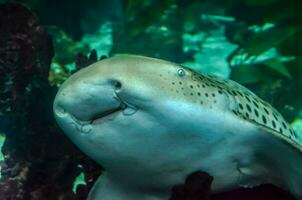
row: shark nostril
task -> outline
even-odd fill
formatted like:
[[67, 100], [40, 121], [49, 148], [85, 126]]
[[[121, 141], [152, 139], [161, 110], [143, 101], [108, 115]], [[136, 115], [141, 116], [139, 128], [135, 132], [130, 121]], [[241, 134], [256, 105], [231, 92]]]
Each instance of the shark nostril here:
[[121, 89], [122, 85], [123, 84], [119, 81], [114, 81], [114, 83], [113, 83], [115, 88], [117, 89]]

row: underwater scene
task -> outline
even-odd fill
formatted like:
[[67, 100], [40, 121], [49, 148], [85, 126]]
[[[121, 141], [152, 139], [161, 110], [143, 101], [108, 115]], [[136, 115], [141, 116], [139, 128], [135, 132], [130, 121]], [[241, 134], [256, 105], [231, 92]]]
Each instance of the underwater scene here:
[[302, 0], [111, 0], [76, 0], [0, 0], [0, 200], [302, 200]]

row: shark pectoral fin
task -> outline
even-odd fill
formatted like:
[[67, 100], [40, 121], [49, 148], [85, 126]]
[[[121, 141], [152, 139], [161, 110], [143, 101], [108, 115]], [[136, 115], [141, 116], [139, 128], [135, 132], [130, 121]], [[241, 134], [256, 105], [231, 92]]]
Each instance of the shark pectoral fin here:
[[130, 200], [131, 198], [130, 199], [121, 188], [113, 181], [109, 178], [106, 172], [100, 176], [96, 182], [91, 190], [87, 199], [88, 200], [101, 200], [99, 199], [106, 200]]
[[291, 170], [288, 174], [287, 183], [287, 187], [291, 194], [292, 193], [294, 195], [297, 200], [302, 200], [302, 163], [300, 162], [293, 162], [293, 161], [289, 163]]
[[129, 183], [125, 182], [121, 182], [118, 178], [113, 179], [106, 172], [100, 176], [94, 185], [89, 194], [87, 200], [163, 200], [167, 199], [167, 196], [161, 196], [149, 194], [140, 190], [138, 187], [130, 186], [129, 187], [130, 181]]

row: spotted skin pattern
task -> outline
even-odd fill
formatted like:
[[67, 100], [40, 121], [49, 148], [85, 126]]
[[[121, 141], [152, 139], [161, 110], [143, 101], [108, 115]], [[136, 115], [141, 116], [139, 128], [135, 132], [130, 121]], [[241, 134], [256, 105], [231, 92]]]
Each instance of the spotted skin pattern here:
[[[237, 117], [250, 122], [263, 128], [267, 131], [286, 141], [295, 147], [302, 151], [302, 146], [300, 143], [300, 137], [288, 124], [279, 112], [268, 103], [264, 101], [252, 92], [243, 86], [231, 80], [224, 79], [217, 76], [197, 73], [183, 66], [180, 66], [178, 73], [177, 79], [168, 83], [168, 79], [162, 74], [160, 74], [160, 78], [166, 81], [171, 92], [179, 93], [189, 98], [191, 97], [193, 102], [201, 104], [209, 109], [216, 109], [222, 111], [232, 112]], [[189, 72], [190, 75], [186, 75], [185, 71]], [[165, 85], [161, 87], [164, 89]], [[224, 103], [228, 101], [227, 105]]]
[[[81, 70], [75, 74], [61, 86], [54, 103], [54, 112], [56, 119], [63, 130], [82, 151], [99, 163], [107, 170], [98, 180], [91, 191], [88, 199], [93, 200], [148, 200], [153, 199], [164, 200], [168, 199], [172, 186], [182, 183], [187, 175], [198, 170], [205, 171], [214, 177], [212, 188], [213, 192], [229, 191], [238, 187], [253, 187], [261, 184], [270, 183], [287, 190], [294, 195], [297, 199], [302, 200], [302, 156], [301, 135], [295, 133], [275, 109], [246, 88], [237, 83], [214, 76], [197, 73], [181, 65], [157, 59], [132, 55], [120, 55], [101, 61]], [[91, 128], [89, 133], [83, 129], [84, 125]], [[120, 110], [112, 114], [107, 114], [113, 110]]]

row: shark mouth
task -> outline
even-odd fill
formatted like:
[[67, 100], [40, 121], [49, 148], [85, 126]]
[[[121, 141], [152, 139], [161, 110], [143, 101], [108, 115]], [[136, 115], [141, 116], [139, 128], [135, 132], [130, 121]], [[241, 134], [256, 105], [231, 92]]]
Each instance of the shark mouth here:
[[117, 96], [116, 101], [117, 99], [120, 103], [120, 105], [118, 107], [110, 109], [106, 111], [93, 115], [91, 119], [90, 120], [90, 124], [96, 124], [104, 121], [105, 120], [110, 120], [114, 119], [117, 115], [121, 113], [125, 116], [129, 116], [134, 114], [138, 111], [138, 107], [134, 106], [123, 101], [119, 98]]
[[90, 120], [90, 124], [95, 124], [106, 119], [112, 119], [118, 114], [123, 111], [126, 107], [127, 106], [124, 106], [120, 105], [120, 106], [106, 111], [104, 112], [95, 114]]

